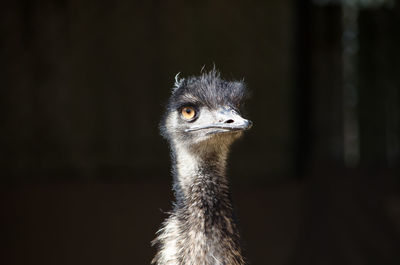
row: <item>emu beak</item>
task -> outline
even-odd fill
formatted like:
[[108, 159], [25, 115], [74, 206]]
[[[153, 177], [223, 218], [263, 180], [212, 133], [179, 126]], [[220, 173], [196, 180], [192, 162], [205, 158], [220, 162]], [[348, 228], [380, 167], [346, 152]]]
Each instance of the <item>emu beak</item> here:
[[202, 124], [186, 129], [185, 132], [189, 132], [207, 129], [216, 129], [211, 131], [207, 134], [212, 134], [219, 133], [237, 131], [241, 131], [249, 129], [252, 127], [252, 121], [245, 119], [233, 109], [229, 107], [225, 107], [215, 111], [214, 116], [213, 122], [205, 124]]

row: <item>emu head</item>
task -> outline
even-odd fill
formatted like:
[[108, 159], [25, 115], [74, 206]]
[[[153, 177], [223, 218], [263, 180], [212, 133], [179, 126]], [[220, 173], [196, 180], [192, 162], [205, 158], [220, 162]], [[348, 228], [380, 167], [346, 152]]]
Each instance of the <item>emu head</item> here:
[[223, 80], [214, 69], [197, 77], [191, 77], [187, 79], [178, 79], [176, 76], [176, 82], [171, 96], [167, 105], [167, 110], [160, 127], [162, 135], [174, 145], [183, 146], [190, 149], [193, 148], [228, 148], [231, 143], [242, 134], [243, 131], [248, 129], [252, 126], [252, 122], [242, 117], [240, 113], [240, 108], [246, 96], [246, 88], [242, 82], [230, 82]]

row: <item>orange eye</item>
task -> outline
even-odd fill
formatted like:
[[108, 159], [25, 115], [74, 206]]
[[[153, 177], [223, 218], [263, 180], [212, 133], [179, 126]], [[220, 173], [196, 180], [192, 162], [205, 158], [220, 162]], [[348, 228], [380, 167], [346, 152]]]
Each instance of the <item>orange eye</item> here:
[[197, 112], [193, 109], [195, 108], [189, 107], [183, 107], [181, 111], [182, 116], [187, 120], [190, 120], [194, 118], [196, 113]]

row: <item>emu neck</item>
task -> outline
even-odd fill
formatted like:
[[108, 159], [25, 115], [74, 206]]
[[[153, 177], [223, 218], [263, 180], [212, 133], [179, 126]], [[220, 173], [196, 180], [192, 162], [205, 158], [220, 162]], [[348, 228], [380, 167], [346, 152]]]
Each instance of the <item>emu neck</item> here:
[[[196, 264], [207, 265], [211, 264], [222, 265], [240, 265], [244, 264], [241, 254], [239, 240], [239, 235], [232, 208], [227, 179], [225, 175], [226, 158], [228, 154], [228, 149], [216, 144], [215, 148], [209, 146], [193, 149], [175, 147], [174, 166], [174, 185], [176, 200], [174, 212], [166, 228], [172, 227], [172, 231], [176, 226], [179, 232], [171, 233], [171, 237], [166, 236], [165, 246], [175, 246], [171, 248], [166, 247], [165, 255], [170, 249], [173, 257], [178, 257], [182, 262], [170, 264]], [[175, 252], [176, 248], [181, 250]]]
[[178, 201], [183, 200], [188, 204], [195, 194], [198, 197], [204, 197], [210, 195], [207, 193], [212, 193], [213, 197], [220, 197], [220, 196], [228, 193], [227, 179], [225, 175], [226, 171], [226, 161], [228, 153], [228, 149], [219, 147], [207, 147], [187, 148], [178, 146], [175, 151], [174, 164], [174, 184]]

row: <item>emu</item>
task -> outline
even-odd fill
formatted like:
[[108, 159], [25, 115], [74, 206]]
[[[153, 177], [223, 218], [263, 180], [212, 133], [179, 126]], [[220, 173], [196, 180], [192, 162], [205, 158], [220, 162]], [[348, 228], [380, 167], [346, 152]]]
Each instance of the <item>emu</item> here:
[[241, 265], [245, 263], [241, 253], [238, 229], [233, 210], [226, 173], [226, 161], [231, 144], [242, 135], [243, 131], [248, 129], [252, 126], [252, 122], [242, 117], [238, 112], [246, 96], [246, 86], [241, 82], [229, 82], [221, 79], [220, 75], [215, 69], [208, 72], [203, 72], [200, 76], [181, 79], [176, 76], [172, 94], [167, 104], [166, 112], [160, 125], [161, 134], [169, 141], [172, 159], [173, 187], [176, 199], [173, 205], [173, 209], [169, 216], [164, 222], [155, 239], [152, 243], [158, 246], [158, 251], [151, 264], [166, 265]]

